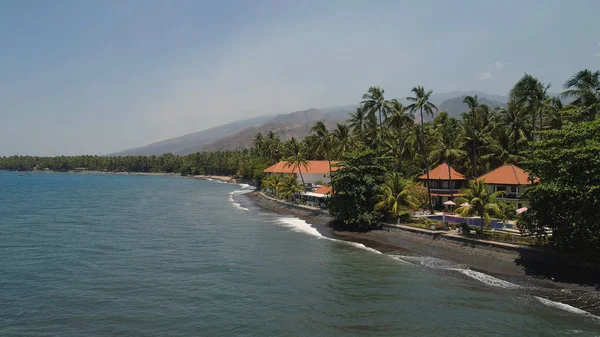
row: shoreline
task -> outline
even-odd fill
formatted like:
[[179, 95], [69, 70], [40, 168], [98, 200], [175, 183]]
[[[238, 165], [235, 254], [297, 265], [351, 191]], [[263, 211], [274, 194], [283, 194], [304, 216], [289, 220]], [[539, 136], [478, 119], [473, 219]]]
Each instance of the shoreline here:
[[[334, 239], [359, 243], [388, 255], [426, 260], [420, 266], [438, 269], [437, 265], [429, 265], [427, 258], [432, 259], [435, 264], [437, 259], [464, 266], [476, 273], [482, 273], [507, 284], [509, 289], [513, 286], [531, 293], [542, 295], [554, 301], [569, 304], [600, 316], [600, 291], [596, 291], [597, 284], [600, 280], [600, 270], [571, 265], [564, 261], [558, 261], [547, 253], [537, 250], [526, 250], [518, 251], [489, 246], [476, 245], [403, 230], [375, 230], [368, 232], [351, 232], [335, 230], [329, 225], [333, 218], [319, 210], [311, 210], [279, 202], [274, 199], [267, 199], [256, 191], [245, 195], [254, 204], [263, 210], [287, 216], [298, 217], [316, 229], [324, 236]], [[479, 281], [489, 284], [485, 279]]]

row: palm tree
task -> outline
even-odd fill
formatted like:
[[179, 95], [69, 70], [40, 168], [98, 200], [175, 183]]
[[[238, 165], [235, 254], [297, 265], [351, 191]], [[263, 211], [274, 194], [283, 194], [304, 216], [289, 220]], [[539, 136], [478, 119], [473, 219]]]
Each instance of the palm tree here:
[[342, 157], [346, 153], [352, 148], [352, 140], [350, 136], [350, 128], [345, 124], [337, 124], [336, 129], [332, 133], [334, 145], [335, 152], [337, 152], [337, 157]]
[[397, 222], [402, 211], [414, 209], [418, 207], [413, 197], [406, 188], [407, 187], [407, 183], [398, 172], [394, 172], [390, 174], [388, 181], [384, 185], [380, 187], [380, 191], [378, 195], [379, 202], [375, 206], [375, 210], [387, 210], [396, 217]]
[[364, 143], [364, 135], [366, 127], [367, 119], [367, 115], [364, 108], [362, 106], [358, 106], [355, 113], [350, 114], [349, 125], [353, 130], [354, 132], [358, 134]]
[[543, 126], [543, 103], [546, 98], [547, 91], [550, 87], [550, 84], [546, 85], [530, 74], [526, 73], [513, 87], [510, 92], [510, 99], [518, 104], [522, 106], [526, 106], [532, 117], [532, 129], [531, 140], [534, 141], [534, 134], [536, 126], [536, 115], [539, 115], [540, 123], [540, 130]]
[[414, 102], [407, 107], [412, 112], [418, 110], [420, 111], [421, 125], [421, 150], [426, 170], [429, 207], [431, 213], [433, 213], [433, 207], [432, 203], [429, 173], [429, 165], [426, 154], [424, 135], [425, 135], [424, 122], [424, 110], [427, 115], [433, 116], [435, 111], [439, 110], [434, 104], [429, 101], [432, 92], [431, 90], [427, 91], [421, 86], [416, 87], [413, 87], [411, 91], [414, 93], [414, 97], [407, 97], [407, 101]]
[[279, 194], [287, 200], [291, 200], [294, 193], [303, 192], [304, 188], [299, 186], [299, 184], [297, 180], [294, 176], [290, 175], [285, 178], [278, 183], [278, 188]]
[[326, 126], [322, 121], [317, 121], [311, 129], [316, 137], [317, 150], [322, 153], [328, 162], [329, 167], [330, 179], [332, 175], [331, 164], [331, 159], [333, 147], [333, 136], [328, 130]]
[[575, 99], [571, 104], [587, 109], [586, 118], [588, 120], [593, 120], [597, 115], [600, 108], [599, 104], [600, 102], [600, 71], [593, 72], [587, 69], [578, 72], [570, 79], [565, 83], [564, 87], [566, 90], [560, 95], [564, 97], [574, 97]]
[[397, 131], [399, 138], [401, 135], [401, 131], [406, 127], [414, 124], [414, 113], [403, 106], [401, 102], [396, 99], [392, 99], [389, 104], [390, 114], [385, 121], [388, 127], [390, 127]]
[[467, 202], [468, 205], [459, 207], [454, 211], [464, 217], [469, 217], [475, 215], [480, 216], [482, 229], [490, 223], [490, 217], [493, 216], [504, 218], [504, 215], [496, 203], [496, 198], [504, 194], [504, 191], [500, 191], [492, 193], [488, 193], [486, 183], [480, 180], [472, 181], [467, 188], [461, 191], [465, 196], [457, 198], [456, 203], [460, 204]]
[[389, 102], [385, 100], [384, 95], [384, 89], [377, 87], [370, 87], [367, 93], [362, 96], [363, 100], [361, 103], [366, 111], [368, 115], [374, 115], [377, 110], [379, 117], [380, 136], [383, 136], [382, 113], [385, 118], [389, 110]]
[[259, 132], [260, 133], [256, 133], [254, 138], [253, 141], [253, 145], [255, 149], [256, 152], [260, 155], [264, 154], [263, 153], [264, 139], [263, 134]]
[[[460, 148], [457, 135], [458, 123], [456, 119], [455, 119], [445, 117], [441, 118], [441, 123], [436, 130], [436, 136], [433, 144], [433, 148], [430, 154], [430, 160], [434, 163], [440, 163], [444, 162], [448, 167], [448, 174], [449, 178], [448, 182], [448, 186], [450, 190], [450, 198], [453, 198], [453, 192], [450, 165], [453, 161], [466, 156], [466, 152]], [[444, 111], [440, 116], [447, 115]]]
[[278, 191], [280, 182], [283, 180], [281, 175], [277, 174], [273, 174], [268, 176], [262, 181], [262, 185], [263, 189], [267, 189], [267, 188], [273, 191], [276, 196], [278, 195]]
[[[476, 95], [474, 96], [465, 96], [463, 101], [468, 107], [470, 111], [470, 125], [471, 130], [465, 134], [473, 136], [469, 137], [467, 136], [471, 142], [472, 148], [472, 154], [473, 166], [472, 164], [473, 172], [473, 177], [477, 177], [477, 143], [478, 137], [476, 137], [478, 126], [480, 105], [478, 100], [478, 96]], [[464, 123], [468, 125], [469, 123]]]
[[302, 166], [306, 170], [308, 166], [308, 162], [306, 156], [304, 145], [300, 142], [299, 142], [293, 137], [287, 142], [287, 149], [290, 154], [290, 156], [286, 159], [287, 163], [286, 162], [285, 167], [293, 166], [299, 172], [302, 182], [303, 189], [305, 188], [305, 184], [301, 169]]
[[501, 118], [502, 124], [506, 126], [510, 133], [511, 145], [512, 149], [518, 154], [520, 146], [528, 139], [528, 135], [530, 126], [526, 119], [526, 115], [527, 111], [514, 102], [510, 100], [506, 108], [500, 108], [499, 111]]

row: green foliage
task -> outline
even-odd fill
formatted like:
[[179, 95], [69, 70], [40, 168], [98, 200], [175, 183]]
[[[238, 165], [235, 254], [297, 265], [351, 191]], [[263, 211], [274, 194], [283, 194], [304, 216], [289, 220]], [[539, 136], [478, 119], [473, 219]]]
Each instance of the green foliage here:
[[529, 210], [522, 215], [520, 223], [537, 236], [544, 236], [546, 227], [552, 229], [552, 236], [549, 242], [557, 249], [600, 256], [600, 120], [567, 125], [560, 130], [546, 131], [542, 133], [543, 141], [536, 142], [530, 159], [523, 166], [540, 181], [527, 189], [524, 196], [530, 203]]
[[380, 157], [372, 150], [364, 150], [366, 151], [352, 153], [340, 164], [341, 168], [334, 173], [332, 182], [336, 189], [335, 192], [328, 202], [328, 207], [331, 213], [341, 224], [343, 229], [363, 231], [372, 229], [378, 227], [382, 214], [375, 210], [375, 206], [378, 202], [379, 187], [385, 183], [386, 169], [385, 169], [388, 159]]
[[385, 210], [398, 219], [401, 213], [407, 210], [411, 210], [417, 207], [415, 198], [410, 193], [407, 187], [410, 186], [410, 182], [406, 181], [398, 172], [393, 172], [388, 175], [387, 181], [380, 187], [377, 197], [379, 202], [375, 206], [375, 210]]
[[279, 195], [287, 200], [292, 200], [292, 194], [304, 191], [303, 187], [297, 180], [294, 176], [288, 175], [280, 181], [277, 185], [277, 192]]
[[506, 219], [511, 220], [515, 220], [517, 216], [515, 203], [512, 202], [498, 201], [497, 204], [499, 208], [501, 213], [505, 216]]
[[488, 193], [487, 188], [484, 182], [480, 180], [476, 180], [471, 182], [468, 187], [460, 192], [466, 196], [455, 199], [457, 204], [468, 203], [468, 205], [459, 207], [454, 211], [464, 217], [468, 217], [476, 215], [480, 217], [482, 224], [482, 230], [484, 225], [489, 226], [492, 216], [498, 217], [503, 219], [505, 217], [496, 203], [496, 198], [504, 194], [503, 191], [491, 193]]

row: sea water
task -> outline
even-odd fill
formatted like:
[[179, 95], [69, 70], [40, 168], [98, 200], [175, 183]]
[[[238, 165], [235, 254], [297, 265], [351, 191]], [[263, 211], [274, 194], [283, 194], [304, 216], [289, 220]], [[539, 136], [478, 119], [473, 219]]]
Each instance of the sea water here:
[[358, 243], [351, 243], [324, 237], [317, 229], [297, 218], [268, 213], [254, 206], [244, 193], [251, 190], [244, 186], [176, 177], [42, 173], [20, 176], [13, 172], [0, 172], [0, 336], [465, 336], [599, 336], [600, 328], [598, 318], [583, 310], [538, 296], [530, 296], [519, 285], [442, 260], [429, 257], [386, 254]]

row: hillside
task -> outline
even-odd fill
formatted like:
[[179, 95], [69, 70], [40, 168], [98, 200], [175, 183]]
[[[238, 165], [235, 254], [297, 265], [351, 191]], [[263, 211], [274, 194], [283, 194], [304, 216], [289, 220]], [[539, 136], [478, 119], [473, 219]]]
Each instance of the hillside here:
[[[125, 150], [110, 155], [122, 156], [129, 155], [159, 155], [164, 153], [187, 154], [207, 150], [237, 149], [251, 146], [252, 139], [257, 132], [266, 133], [273, 130], [284, 140], [294, 137], [301, 139], [309, 133], [311, 125], [320, 120], [324, 120], [329, 128], [334, 128], [336, 123], [342, 122], [348, 119], [350, 114], [356, 110], [357, 104], [347, 105], [330, 107], [319, 109], [310, 109], [283, 114], [262, 116], [231, 123], [200, 131], [175, 138], [165, 140], [144, 146]], [[468, 110], [462, 99], [467, 95], [478, 95], [480, 103], [492, 106], [503, 106], [508, 100], [507, 96], [492, 95], [477, 91], [455, 91], [448, 93], [434, 93], [431, 97], [431, 102], [437, 105], [440, 110], [448, 111], [452, 116], [459, 117], [461, 113]], [[415, 113], [415, 122], [420, 122], [420, 117]], [[407, 104], [405, 97], [400, 97], [399, 100]]]

